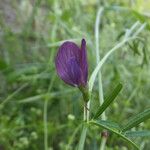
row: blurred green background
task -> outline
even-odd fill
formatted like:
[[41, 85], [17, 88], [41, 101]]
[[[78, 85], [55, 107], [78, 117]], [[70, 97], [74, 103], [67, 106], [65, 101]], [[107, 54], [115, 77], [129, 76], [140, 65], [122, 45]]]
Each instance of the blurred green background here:
[[[87, 42], [87, 46], [89, 66], [89, 75], [91, 74], [96, 65], [95, 52], [95, 46], [94, 29], [97, 10], [100, 6], [105, 7], [100, 26], [101, 36], [100, 40], [101, 50], [101, 56], [103, 56], [120, 40], [126, 29], [131, 27], [136, 21], [147, 22], [147, 27], [140, 35], [142, 42], [138, 40], [127, 44], [112, 55], [102, 69], [102, 75], [104, 90], [104, 96], [111, 91], [118, 82], [122, 82], [124, 87], [117, 99], [106, 112], [107, 118], [113, 121], [124, 123], [129, 117], [150, 107], [150, 65], [149, 61], [150, 55], [150, 0], [105, 0], [101, 1], [91, 0], [0, 0], [0, 150], [65, 150], [68, 146], [70, 150], [76, 149], [80, 136], [81, 130], [78, 126], [82, 120], [83, 108], [82, 96], [78, 90], [63, 83], [56, 74], [54, 60], [58, 47], [64, 40], [71, 40], [79, 44], [83, 36]], [[85, 149], [88, 150], [95, 150], [99, 149], [101, 138], [99, 129], [95, 127], [88, 132]], [[131, 150], [128, 144], [110, 133], [107, 143], [106, 150]], [[140, 145], [141, 149], [146, 150], [150, 149], [150, 138], [134, 138], [133, 140]], [[94, 90], [92, 104], [92, 112], [94, 112], [98, 105], [98, 88], [96, 83]], [[148, 120], [132, 130], [150, 129], [150, 123]], [[48, 145], [48, 149], [44, 149], [44, 145]]]

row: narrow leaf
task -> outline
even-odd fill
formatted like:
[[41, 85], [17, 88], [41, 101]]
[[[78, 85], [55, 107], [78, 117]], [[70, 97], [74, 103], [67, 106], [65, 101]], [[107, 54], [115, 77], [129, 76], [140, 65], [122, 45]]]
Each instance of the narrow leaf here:
[[150, 118], [150, 108], [146, 110], [141, 113], [138, 114], [130, 118], [129, 120], [124, 126], [122, 130], [123, 132], [128, 130], [134, 127], [144, 121]]
[[142, 131], [129, 131], [125, 132], [125, 135], [128, 137], [150, 137], [150, 131], [144, 131], [146, 130]]
[[94, 117], [94, 119], [98, 118], [106, 109], [115, 99], [117, 95], [118, 95], [122, 88], [122, 84], [120, 82], [115, 88], [105, 100], [103, 104], [99, 107]]
[[133, 142], [119, 131], [119, 130], [112, 128], [109, 126], [105, 124], [104, 125], [104, 120], [103, 122], [100, 120], [98, 120], [94, 121], [94, 120], [89, 123], [94, 124], [104, 129], [106, 129], [115, 134], [119, 136], [126, 141], [132, 145], [135, 149], [139, 150], [139, 147]]
[[117, 131], [121, 131], [121, 125], [115, 122], [106, 120], [98, 120], [98, 121], [100, 124], [109, 128], [111, 128]]

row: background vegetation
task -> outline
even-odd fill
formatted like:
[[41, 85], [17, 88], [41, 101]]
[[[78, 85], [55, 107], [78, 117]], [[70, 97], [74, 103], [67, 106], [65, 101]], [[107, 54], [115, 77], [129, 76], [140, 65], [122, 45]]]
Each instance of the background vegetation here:
[[[146, 0], [105, 0], [103, 1], [89, 0], [14, 0], [0, 0], [0, 150], [46, 150], [47, 144], [49, 150], [63, 150], [69, 145], [69, 149], [75, 149], [78, 143], [81, 131], [78, 126], [83, 118], [83, 107], [82, 96], [78, 90], [63, 83], [56, 74], [54, 59], [59, 45], [65, 40], [73, 40], [79, 44], [83, 36], [87, 41], [87, 46], [89, 66], [89, 73], [90, 75], [96, 65], [94, 29], [97, 10], [100, 6], [105, 7], [100, 26], [100, 52], [102, 57], [121, 39], [126, 29], [131, 27], [138, 19], [141, 23], [146, 22], [147, 26], [140, 36], [141, 40], [136, 40], [127, 44], [112, 55], [102, 69], [102, 75], [104, 90], [104, 96], [112, 90], [116, 83], [121, 82], [124, 86], [117, 99], [106, 112], [106, 117], [113, 121], [116, 121], [121, 123], [127, 121], [129, 117], [142, 111], [150, 107], [150, 64], [149, 60], [150, 56], [150, 32], [150, 1]], [[85, 149], [90, 150], [95, 150], [99, 149], [101, 138], [99, 128], [91, 128], [87, 136]], [[108, 150], [123, 150], [130, 149], [129, 145], [116, 136], [110, 133], [106, 146]], [[150, 139], [141, 137], [143, 138], [134, 138], [134, 141], [139, 144], [141, 149], [145, 150], [149, 150], [150, 144]], [[93, 114], [99, 104], [98, 99], [98, 88], [97, 84], [94, 88], [92, 107]], [[132, 130], [150, 129], [150, 122], [148, 120]]]

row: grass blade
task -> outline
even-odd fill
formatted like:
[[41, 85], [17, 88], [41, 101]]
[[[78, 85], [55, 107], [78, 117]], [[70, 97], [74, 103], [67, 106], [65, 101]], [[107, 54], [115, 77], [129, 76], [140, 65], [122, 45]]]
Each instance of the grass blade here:
[[123, 132], [128, 130], [134, 127], [144, 121], [150, 118], [150, 108], [146, 110], [130, 118], [129, 120], [124, 126], [122, 130]]
[[48, 98], [52, 97], [51, 98], [63, 95], [63, 94], [67, 94], [70, 93], [75, 92], [75, 90], [69, 89], [67, 90], [66, 90], [62, 92], [63, 91], [57, 92], [46, 93], [34, 96], [19, 100], [16, 101], [19, 103], [26, 103], [35, 102], [39, 100], [44, 99], [46, 97], [50, 97]]
[[106, 109], [115, 99], [117, 95], [118, 95], [122, 88], [122, 84], [120, 82], [111, 93], [105, 100], [103, 104], [99, 107], [94, 117], [94, 119], [98, 118]]

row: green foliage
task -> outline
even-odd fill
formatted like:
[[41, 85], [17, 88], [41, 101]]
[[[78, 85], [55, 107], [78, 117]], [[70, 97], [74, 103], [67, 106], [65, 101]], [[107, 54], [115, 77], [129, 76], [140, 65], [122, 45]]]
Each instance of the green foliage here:
[[115, 99], [117, 95], [118, 95], [122, 88], [122, 84], [118, 84], [112, 92], [105, 100], [103, 104], [99, 107], [95, 115], [94, 114], [94, 119], [97, 119], [105, 110]]
[[[150, 77], [150, 66], [149, 62], [150, 54], [150, 36], [149, 31], [150, 27], [149, 12], [149, 2], [139, 1], [133, 1], [132, 5], [130, 1], [114, 0], [100, 2], [91, 0], [86, 1], [76, 0], [49, 0], [45, 1], [39, 0], [34, 1], [26, 0], [22, 1], [14, 0], [9, 0], [0, 2], [0, 100], [0, 149], [5, 150], [46, 150], [46, 148], [53, 150], [62, 149], [75, 150], [80, 142], [81, 148], [89, 150], [95, 150], [99, 149], [101, 139], [100, 132], [104, 129], [108, 130], [110, 134], [106, 144], [106, 150], [116, 150], [131, 149], [130, 145], [137, 147], [130, 139], [131, 137], [135, 143], [138, 143], [141, 150], [149, 150], [150, 145], [149, 136], [150, 123], [146, 121], [149, 117], [150, 94], [149, 89]], [[87, 124], [88, 129], [81, 132], [83, 113], [83, 106], [81, 94], [79, 90], [68, 86], [61, 81], [56, 74], [54, 60], [58, 47], [64, 40], [71, 40], [79, 44], [83, 36], [87, 41], [87, 48], [89, 68], [89, 81], [91, 101], [91, 112], [96, 112], [98, 118], [105, 109], [108, 120], [90, 120]], [[101, 62], [93, 78], [91, 78], [96, 65], [95, 54], [95, 47], [94, 28], [96, 15], [99, 5], [104, 7], [104, 11], [100, 25], [100, 37], [99, 41], [100, 45]], [[101, 107], [98, 101], [98, 95], [97, 74], [101, 70], [104, 93], [106, 100]], [[129, 39], [114, 50], [115, 46], [124, 40], [126, 31], [130, 30], [137, 21], [138, 24], [129, 37], [135, 39]], [[145, 23], [147, 24], [145, 28], [141, 30], [140, 34], [134, 36], [135, 32]], [[124, 87], [120, 94], [121, 86], [114, 87], [120, 81]], [[132, 120], [128, 120], [129, 116], [133, 116]], [[117, 102], [114, 100], [117, 95]], [[112, 94], [107, 96], [107, 92]], [[122, 143], [122, 138], [126, 141]], [[133, 114], [140, 114], [134, 116]], [[79, 142], [81, 136], [82, 140]]]
[[84, 145], [86, 137], [87, 131], [87, 126], [84, 126], [82, 130], [81, 136], [79, 141], [78, 150], [83, 150], [84, 149]]
[[122, 131], [126, 131], [134, 127], [142, 122], [143, 122], [148, 119], [150, 119], [150, 109], [148, 109], [130, 118], [129, 120], [124, 126]]
[[137, 137], [135, 138], [142, 137], [150, 137], [150, 131], [149, 130], [145, 131], [146, 130], [142, 131], [129, 131], [125, 132], [125, 135], [128, 137], [135, 137], [133, 138]]
[[[92, 121], [89, 123], [94, 124], [100, 127], [108, 130], [112, 132], [120, 137], [132, 145], [134, 148], [139, 150], [138, 146], [123, 134], [119, 131], [121, 130], [118, 130], [118, 126], [120, 126], [115, 123], [113, 123], [113, 124], [109, 122], [105, 121], [97, 120], [96, 121]], [[115, 124], [115, 127], [114, 125]]]

